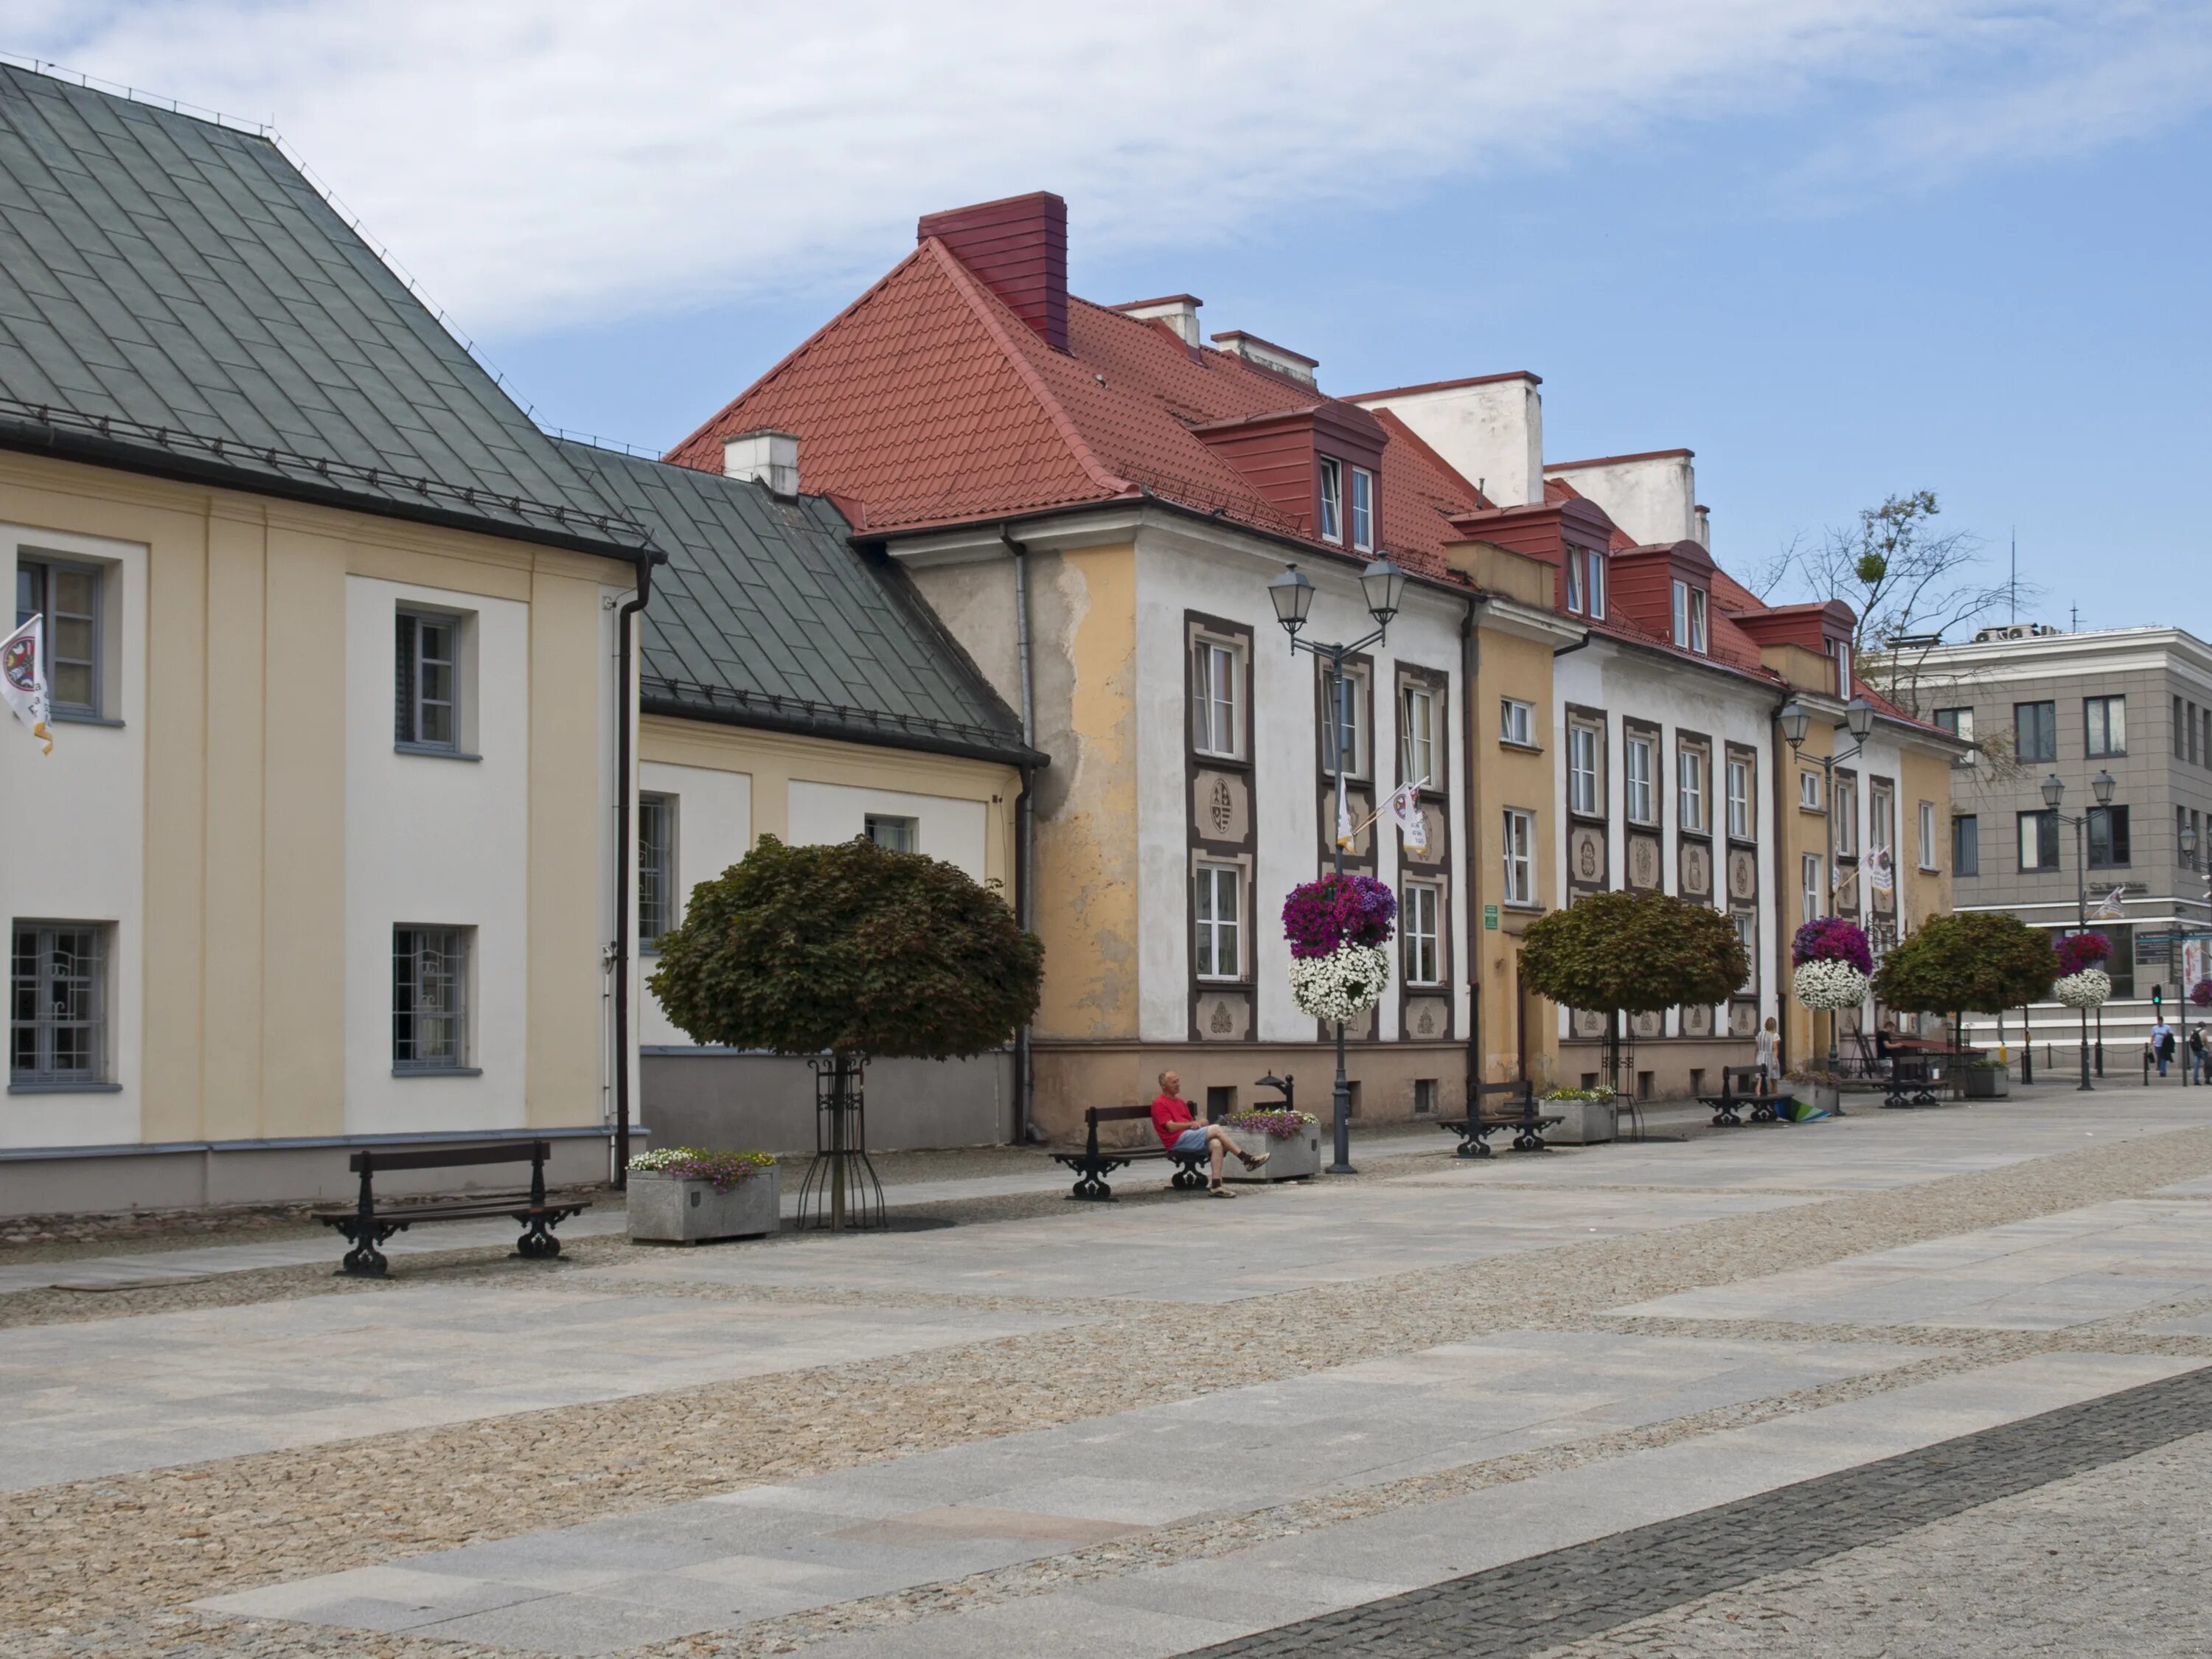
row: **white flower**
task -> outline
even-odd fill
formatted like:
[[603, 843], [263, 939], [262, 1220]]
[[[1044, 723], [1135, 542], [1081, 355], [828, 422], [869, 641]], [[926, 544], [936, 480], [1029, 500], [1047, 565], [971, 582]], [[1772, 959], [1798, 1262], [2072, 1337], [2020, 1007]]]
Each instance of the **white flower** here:
[[1297, 1006], [1309, 1016], [1326, 1022], [1352, 1021], [1377, 1001], [1389, 978], [1390, 953], [1382, 947], [1346, 945], [1327, 957], [1291, 958], [1289, 978]]
[[2054, 982], [2053, 992], [2059, 1003], [2070, 1007], [2087, 1008], [2098, 1006], [2110, 998], [2112, 989], [2112, 982], [2108, 974], [2101, 969], [2091, 968], [2073, 975], [2060, 977]]
[[1793, 995], [1803, 1007], [1818, 1010], [1840, 1010], [1861, 1006], [1871, 988], [1869, 977], [1847, 963], [1828, 960], [1808, 962], [1797, 967], [1793, 976]]

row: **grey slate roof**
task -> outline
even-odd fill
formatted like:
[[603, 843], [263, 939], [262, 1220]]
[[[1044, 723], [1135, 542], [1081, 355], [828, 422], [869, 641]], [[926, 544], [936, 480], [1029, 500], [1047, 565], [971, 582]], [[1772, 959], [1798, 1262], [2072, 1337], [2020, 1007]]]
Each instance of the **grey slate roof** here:
[[1019, 721], [892, 569], [848, 544], [847, 523], [825, 498], [779, 499], [761, 485], [560, 439], [557, 448], [611, 503], [646, 527], [670, 561], [654, 572], [651, 601], [642, 614], [641, 705], [644, 711], [1007, 761], [1042, 763], [1020, 743]]
[[642, 535], [614, 516], [541, 431], [267, 138], [0, 64], [0, 444], [419, 518], [600, 550], [639, 551]]

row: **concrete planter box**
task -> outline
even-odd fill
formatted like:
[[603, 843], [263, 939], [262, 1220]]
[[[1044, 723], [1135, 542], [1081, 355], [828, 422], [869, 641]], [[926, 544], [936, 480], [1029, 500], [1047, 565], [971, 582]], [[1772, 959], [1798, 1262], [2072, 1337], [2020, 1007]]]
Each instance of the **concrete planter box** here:
[[1227, 1128], [1231, 1139], [1238, 1146], [1254, 1154], [1267, 1153], [1270, 1162], [1255, 1170], [1246, 1170], [1239, 1161], [1224, 1159], [1224, 1182], [1267, 1182], [1310, 1178], [1317, 1175], [1322, 1166], [1320, 1127], [1316, 1124], [1296, 1136], [1279, 1139], [1257, 1131]]
[[629, 1238], [639, 1241], [696, 1243], [720, 1239], [762, 1237], [776, 1231], [780, 1225], [780, 1168], [771, 1166], [742, 1180], [726, 1193], [718, 1193], [710, 1181], [654, 1171], [630, 1171], [629, 1178], [627, 1214]]
[[1613, 1103], [1584, 1100], [1536, 1101], [1539, 1115], [1559, 1115], [1561, 1122], [1543, 1133], [1547, 1141], [1559, 1144], [1585, 1145], [1609, 1142], [1616, 1139], [1618, 1109]]
[[1967, 1098], [2008, 1098], [2010, 1078], [2008, 1071], [1992, 1067], [1970, 1066], [1964, 1069], [1965, 1094]]

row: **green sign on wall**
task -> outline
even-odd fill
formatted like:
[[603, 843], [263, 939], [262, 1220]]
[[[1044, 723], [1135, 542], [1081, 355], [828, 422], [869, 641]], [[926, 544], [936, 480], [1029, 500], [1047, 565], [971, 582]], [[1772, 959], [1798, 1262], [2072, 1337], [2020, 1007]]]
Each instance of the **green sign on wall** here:
[[1486, 904], [1484, 908], [1484, 926], [1486, 931], [1496, 931], [1499, 925], [1499, 915], [1498, 907], [1495, 904]]

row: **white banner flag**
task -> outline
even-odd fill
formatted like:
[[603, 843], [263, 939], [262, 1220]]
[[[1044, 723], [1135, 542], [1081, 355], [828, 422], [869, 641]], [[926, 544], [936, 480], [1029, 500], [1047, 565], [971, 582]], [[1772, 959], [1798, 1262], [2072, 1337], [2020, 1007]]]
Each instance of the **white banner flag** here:
[[1875, 893], [1886, 896], [1891, 894], [1894, 888], [1894, 872], [1890, 854], [1886, 848], [1875, 848], [1867, 858], [1867, 866], [1869, 887]]
[[1349, 848], [1353, 845], [1356, 836], [1351, 812], [1349, 794], [1340, 787], [1337, 795], [1337, 817], [1336, 833], [1337, 845]]
[[2092, 915], [2094, 920], [2118, 920], [2124, 916], [2124, 886], [2116, 884], [2108, 892]]
[[1388, 800], [1386, 810], [1401, 833], [1406, 850], [1417, 855], [1425, 854], [1427, 848], [1425, 816], [1419, 805], [1417, 793], [1429, 781], [1425, 777], [1397, 788]]
[[15, 715], [43, 744], [43, 752], [51, 753], [52, 742], [48, 727], [49, 704], [42, 616], [34, 616], [0, 644], [0, 689]]

